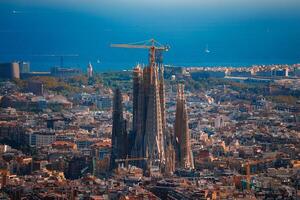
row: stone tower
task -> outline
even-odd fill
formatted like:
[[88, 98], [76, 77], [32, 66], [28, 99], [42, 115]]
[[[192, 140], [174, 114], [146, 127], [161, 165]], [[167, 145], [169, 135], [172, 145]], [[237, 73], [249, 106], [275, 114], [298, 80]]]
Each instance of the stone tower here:
[[156, 65], [151, 65], [142, 69], [139, 66], [134, 69], [133, 79], [133, 130], [135, 134], [135, 143], [132, 153], [133, 157], [142, 157], [147, 158], [147, 162], [139, 162], [138, 165], [145, 169], [149, 169], [157, 167], [163, 172], [165, 165], [165, 144], [164, 140], [165, 138], [164, 134], [165, 126], [164, 91], [162, 75], [161, 76], [162, 71], [160, 66]]
[[193, 169], [194, 168], [194, 164], [190, 140], [190, 136], [188, 124], [188, 119], [186, 107], [186, 101], [184, 95], [184, 85], [180, 84], [178, 85], [177, 96], [176, 115], [174, 128], [176, 140], [175, 144], [176, 158], [176, 167], [179, 168]]
[[110, 163], [110, 168], [111, 170], [116, 168], [117, 166], [115, 159], [126, 158], [127, 154], [128, 154], [127, 149], [127, 124], [126, 120], [124, 120], [123, 116], [123, 112], [122, 95], [119, 89], [116, 89], [114, 94], [113, 105], [113, 116], [112, 137], [112, 149]]

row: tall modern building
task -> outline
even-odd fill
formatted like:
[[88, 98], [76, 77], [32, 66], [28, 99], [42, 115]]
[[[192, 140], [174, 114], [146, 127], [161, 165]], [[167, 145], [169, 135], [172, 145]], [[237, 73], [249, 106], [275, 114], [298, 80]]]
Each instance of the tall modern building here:
[[132, 153], [132, 157], [147, 158], [147, 162], [140, 162], [138, 165], [143, 168], [148, 170], [159, 169], [160, 171], [164, 171], [166, 162], [165, 151], [165, 122], [164, 89], [163, 84], [163, 65], [151, 64], [149, 66], [142, 69], [139, 65], [134, 69], [133, 76], [133, 131], [135, 135], [135, 142]]
[[19, 79], [20, 77], [20, 70], [19, 63], [17, 62], [13, 62], [11, 63], [1, 63], [0, 66], [0, 79]]
[[93, 76], [93, 67], [90, 61], [87, 67], [87, 74], [88, 78], [94, 77]]
[[127, 123], [125, 119], [124, 121], [123, 114], [123, 110], [122, 95], [119, 89], [116, 89], [115, 92], [113, 102], [113, 116], [112, 137], [112, 149], [110, 163], [110, 169], [115, 169], [117, 166], [115, 159], [121, 159], [126, 158], [128, 153], [127, 148]]
[[19, 63], [20, 71], [21, 74], [25, 73], [29, 73], [30, 71], [30, 63], [29, 62], [25, 62], [23, 61]]
[[176, 115], [174, 128], [176, 140], [175, 144], [176, 158], [176, 168], [181, 168], [192, 169], [194, 168], [194, 164], [190, 140], [190, 136], [188, 124], [188, 119], [186, 107], [186, 101], [184, 95], [184, 85], [180, 84], [178, 85], [177, 96]]

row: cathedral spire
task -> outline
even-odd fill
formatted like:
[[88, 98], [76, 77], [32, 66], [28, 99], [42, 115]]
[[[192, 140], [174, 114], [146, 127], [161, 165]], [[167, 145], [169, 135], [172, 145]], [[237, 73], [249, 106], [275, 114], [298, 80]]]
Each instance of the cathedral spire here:
[[176, 115], [174, 129], [175, 130], [176, 144], [175, 151], [176, 149], [176, 166], [179, 168], [186, 168], [193, 169], [194, 167], [194, 163], [193, 158], [190, 141], [190, 136], [188, 124], [188, 119], [184, 94], [184, 86], [183, 84], [179, 84], [177, 90], [177, 96]]
[[161, 70], [156, 63], [153, 63], [142, 70], [138, 67], [134, 69], [133, 75], [134, 79], [133, 88], [133, 96], [134, 100], [133, 107], [133, 131], [135, 134], [135, 142], [132, 153], [133, 157], [142, 157], [147, 158], [147, 163], [139, 163], [139, 166], [147, 170], [150, 169], [159, 167], [163, 172], [165, 165], [165, 148], [164, 135], [165, 123], [164, 116], [165, 118], [164, 97], [164, 90]]
[[110, 169], [113, 169], [117, 167], [115, 161], [115, 159], [125, 158], [127, 155], [127, 131], [126, 122], [123, 117], [123, 110], [122, 95], [120, 89], [117, 88], [114, 93], [113, 106], [113, 116], [112, 137], [112, 149], [110, 163]]

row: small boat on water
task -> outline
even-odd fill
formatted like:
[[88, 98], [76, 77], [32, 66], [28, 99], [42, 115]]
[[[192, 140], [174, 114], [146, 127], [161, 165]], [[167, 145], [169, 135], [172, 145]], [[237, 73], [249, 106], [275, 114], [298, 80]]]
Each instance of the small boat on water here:
[[208, 49], [208, 45], [206, 45], [205, 52], [206, 53], [210, 53], [210, 50]]

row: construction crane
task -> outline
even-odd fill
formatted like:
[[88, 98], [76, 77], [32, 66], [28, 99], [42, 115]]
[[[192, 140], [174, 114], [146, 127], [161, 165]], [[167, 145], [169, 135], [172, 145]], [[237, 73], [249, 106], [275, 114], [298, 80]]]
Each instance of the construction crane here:
[[247, 186], [247, 190], [250, 191], [251, 187], [250, 189], [251, 177], [251, 165], [255, 165], [263, 163], [266, 163], [274, 161], [274, 159], [270, 158], [266, 158], [268, 159], [260, 160], [247, 160], [244, 164], [243, 162], [242, 166], [245, 167], [246, 171], [246, 178]]
[[80, 55], [76, 54], [37, 54], [32, 56], [37, 57], [56, 57], [60, 58], [60, 67], [63, 67], [64, 65], [64, 58], [67, 57], [77, 57]]
[[111, 47], [122, 48], [142, 49], [149, 49], [149, 62], [150, 66], [154, 66], [156, 62], [157, 63], [162, 63], [162, 52], [167, 51], [170, 49], [170, 46], [161, 44], [155, 40], [153, 39], [149, 39], [151, 40], [147, 40], [139, 42], [124, 44], [111, 44]]

